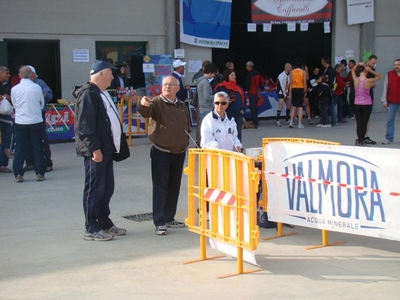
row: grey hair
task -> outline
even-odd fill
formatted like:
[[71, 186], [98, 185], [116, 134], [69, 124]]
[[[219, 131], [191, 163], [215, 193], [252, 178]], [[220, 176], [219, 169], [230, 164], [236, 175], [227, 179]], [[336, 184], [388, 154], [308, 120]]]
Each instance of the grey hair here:
[[225, 98], [225, 100], [229, 101], [230, 99], [227, 93], [223, 92], [219, 92], [215, 94], [214, 97], [214, 101], [218, 100], [216, 99], [221, 97]]
[[30, 66], [25, 65], [20, 68], [19, 74], [21, 78], [25, 79], [29, 79], [31, 76], [32, 72], [30, 68], [28, 67]]
[[254, 65], [253, 61], [248, 61], [246, 64], [246, 66], [248, 66], [252, 68], [254, 67]]
[[290, 63], [286, 63], [284, 66], [284, 69], [288, 68], [292, 68], [292, 65]]

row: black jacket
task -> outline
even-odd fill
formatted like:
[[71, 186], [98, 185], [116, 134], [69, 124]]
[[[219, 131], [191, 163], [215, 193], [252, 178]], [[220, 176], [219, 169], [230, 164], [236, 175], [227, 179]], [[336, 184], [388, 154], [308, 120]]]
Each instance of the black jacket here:
[[103, 155], [116, 152], [111, 129], [111, 123], [109, 118], [101, 96], [101, 91], [95, 84], [88, 82], [79, 87], [77, 86], [73, 88], [72, 94], [77, 100], [75, 107], [75, 120], [74, 127], [76, 151], [78, 156], [92, 156], [93, 151], [100, 149]]

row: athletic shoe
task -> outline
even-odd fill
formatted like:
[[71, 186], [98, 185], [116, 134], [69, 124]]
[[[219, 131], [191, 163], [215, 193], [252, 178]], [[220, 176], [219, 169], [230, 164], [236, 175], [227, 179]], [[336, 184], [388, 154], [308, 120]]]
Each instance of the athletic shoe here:
[[298, 129], [304, 129], [304, 125], [303, 127], [302, 123], [299, 123], [298, 125]]
[[290, 123], [291, 122], [287, 120], [286, 122], [285, 120], [285, 125], [289, 125]]
[[318, 124], [320, 123], [316, 124], [316, 127], [318, 128], [322, 128], [325, 126], [322, 124]]
[[387, 140], [386, 140], [382, 142], [382, 144], [387, 145], [393, 143], [391, 141]]
[[180, 222], [174, 219], [173, 221], [169, 222], [166, 223], [166, 227], [171, 228], [184, 228], [185, 226], [186, 225], [182, 222]]
[[344, 119], [338, 119], [338, 123], [347, 123], [348, 121], [347, 120], [343, 118]]
[[282, 126], [280, 122], [281, 121], [276, 121], [275, 124], [275, 126], [280, 127]]
[[292, 125], [297, 125], [298, 123], [296, 118], [295, 121], [294, 119], [292, 123], [294, 124]]
[[369, 137], [365, 137], [364, 142], [365, 144], [374, 145], [376, 144], [376, 141], [371, 140]]
[[16, 182], [20, 183], [24, 181], [23, 176], [21, 175], [17, 175], [15, 178]]
[[313, 124], [314, 124], [312, 120], [309, 118], [308, 119], [308, 124], [312, 125]]
[[316, 115], [313, 117], [316, 119], [320, 118], [320, 116]]
[[53, 171], [53, 167], [51, 166], [47, 166], [46, 168], [46, 172], [50, 172]]
[[10, 173], [13, 171], [11, 169], [5, 166], [0, 166], [0, 173]]
[[330, 124], [327, 124], [323, 125], [323, 128], [330, 128], [333, 126]]
[[108, 229], [104, 229], [104, 233], [105, 232], [109, 234], [117, 236], [121, 236], [125, 234], [126, 233], [126, 229], [116, 227], [114, 224], [113, 226]]
[[161, 226], [156, 226], [155, 231], [156, 234], [159, 235], [167, 235], [167, 229], [165, 225], [159, 225]]
[[41, 174], [37, 174], [36, 177], [36, 181], [44, 181], [45, 179], [43, 175]]
[[360, 143], [357, 139], [356, 141], [356, 145], [355, 143], [356, 146], [365, 147], [366, 145], [364, 142], [364, 141]]
[[293, 122], [289, 122], [289, 128], [293, 128]]
[[84, 236], [84, 240], [91, 241], [107, 241], [111, 240], [114, 236], [105, 232], [106, 231], [101, 230], [100, 231], [92, 233], [85, 231]]

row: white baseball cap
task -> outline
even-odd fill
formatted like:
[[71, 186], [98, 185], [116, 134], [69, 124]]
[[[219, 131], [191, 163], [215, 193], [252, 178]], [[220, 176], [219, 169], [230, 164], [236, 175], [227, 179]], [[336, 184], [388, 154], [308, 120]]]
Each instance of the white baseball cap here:
[[179, 59], [177, 61], [176, 59], [173, 63], [173, 68], [177, 68], [181, 66], [185, 66], [186, 64], [186, 62], [184, 62]]

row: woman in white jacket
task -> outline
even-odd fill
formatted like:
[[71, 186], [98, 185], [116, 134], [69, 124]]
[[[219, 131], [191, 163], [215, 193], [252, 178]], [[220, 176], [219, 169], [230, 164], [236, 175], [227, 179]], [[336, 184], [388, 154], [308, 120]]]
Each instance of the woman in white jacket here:
[[242, 150], [242, 145], [237, 136], [237, 128], [235, 120], [226, 113], [226, 110], [229, 104], [229, 96], [224, 92], [219, 92], [214, 95], [214, 110], [205, 116], [201, 125], [201, 139], [200, 146], [203, 148], [214, 148], [232, 151], [241, 152]]

